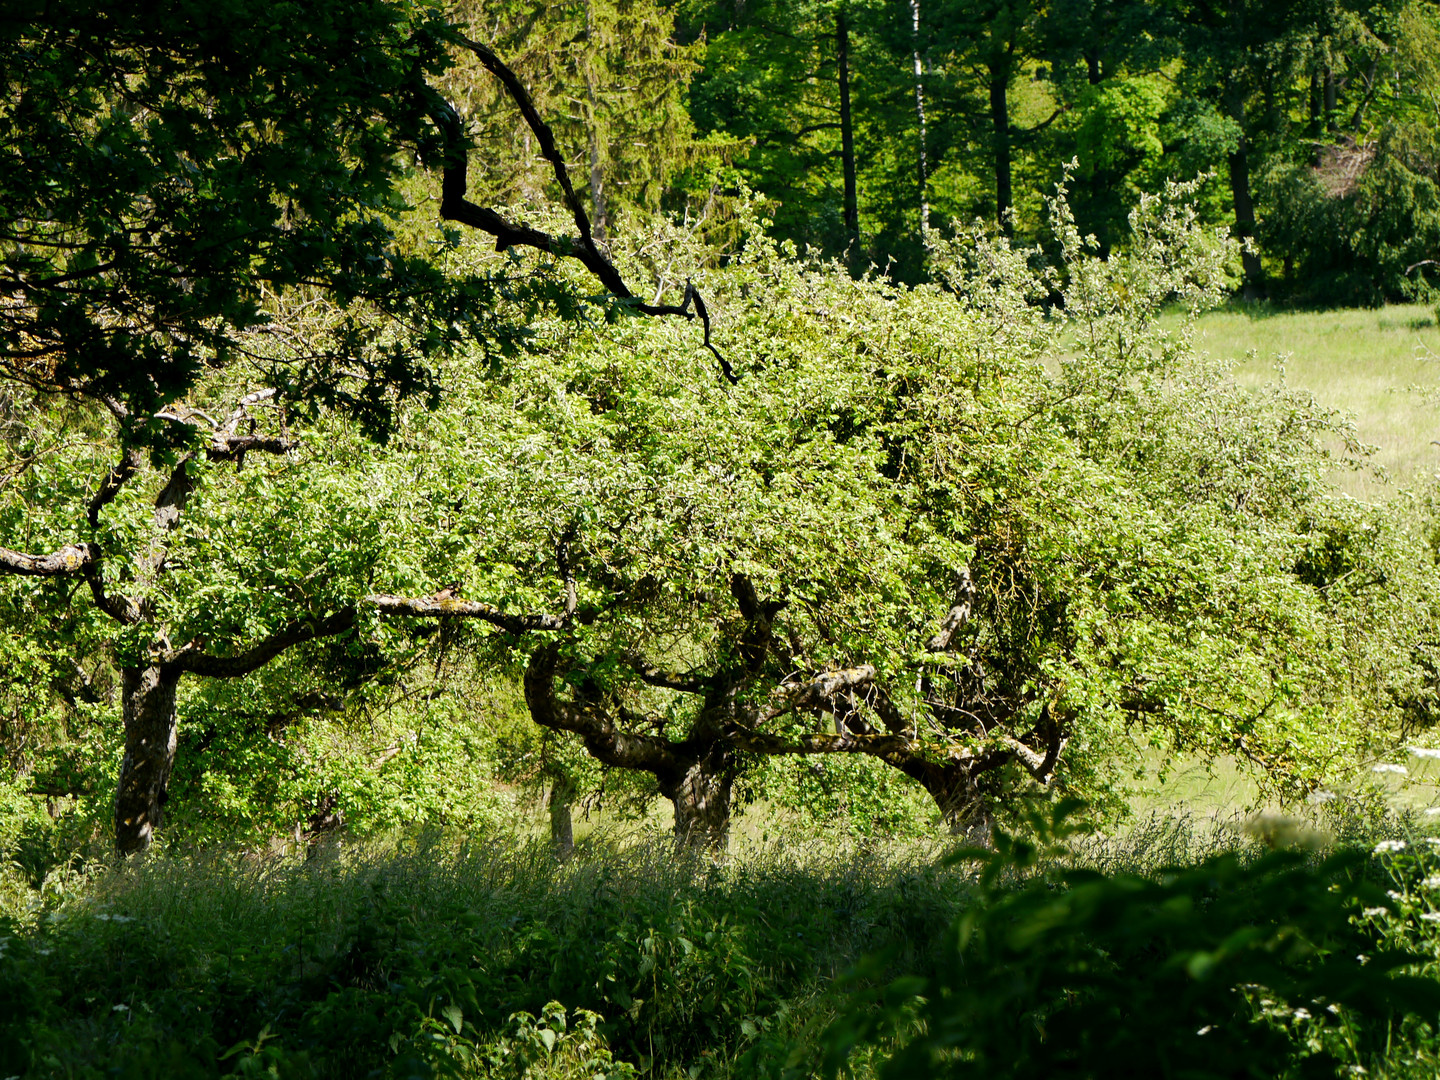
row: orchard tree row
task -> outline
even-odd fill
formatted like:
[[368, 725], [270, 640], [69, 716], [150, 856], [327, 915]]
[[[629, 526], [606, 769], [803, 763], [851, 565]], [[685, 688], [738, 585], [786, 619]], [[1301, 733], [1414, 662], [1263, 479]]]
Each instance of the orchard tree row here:
[[[1138, 748], [1237, 756], [1280, 796], [1308, 795], [1435, 717], [1436, 569], [1421, 507], [1365, 508], [1335, 495], [1325, 477], [1353, 445], [1344, 422], [1284, 386], [1245, 393], [1157, 319], [1166, 303], [1198, 313], [1243, 272], [1230, 230], [1204, 221], [1196, 183], [1141, 198], [1109, 256], [1081, 233], [1065, 189], [1046, 203], [1046, 252], [984, 229], [932, 240], [927, 284], [912, 286], [795, 253], [742, 201], [723, 261], [687, 221], [635, 223], [595, 195], [601, 150], [574, 170], [539, 97], [498, 53], [431, 8], [383, 0], [303, 5], [214, 0], [154, 14], [75, 2], [2, 27], [0, 267], [0, 604], [4, 605], [0, 732], [6, 801], [48, 799], [56, 813], [108, 818], [120, 851], [143, 851], [166, 820], [322, 829], [359, 812], [375, 827], [473, 816], [496, 769], [549, 786], [561, 841], [571, 800], [604, 784], [672, 802], [680, 842], [723, 846], [736, 793], [871, 807], [918, 792], [953, 831], [982, 833], [1021, 798], [1062, 790], [1115, 810]], [[493, 131], [518, 131], [544, 163], [551, 200], [506, 205], [487, 184], [506, 160], [464, 116], [463, 85]]]

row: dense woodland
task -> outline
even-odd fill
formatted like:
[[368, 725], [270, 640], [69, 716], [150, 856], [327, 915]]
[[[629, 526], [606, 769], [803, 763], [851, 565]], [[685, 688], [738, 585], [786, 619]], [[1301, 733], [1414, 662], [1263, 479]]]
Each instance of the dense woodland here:
[[[1380, 8], [820, 2], [519, 4], [218, 0], [141, 9], [79, 0], [39, 0], [0, 19], [0, 1074], [98, 1075], [109, 1067], [207, 1075], [390, 1075], [813, 1075], [852, 1066], [873, 1076], [1090, 1074], [1141, 1038], [1157, 1076], [1171, 1060], [1205, 1058], [1214, 1077], [1434, 1064], [1433, 859], [1407, 838], [1373, 779], [1409, 747], [1430, 756], [1440, 712], [1440, 513], [1426, 480], [1370, 504], [1337, 493], [1336, 474], [1370, 467], [1351, 420], [1280, 378], [1250, 389], [1195, 345], [1196, 319], [1221, 303], [1430, 301], [1440, 247], [1440, 8], [1423, 1]], [[1138, 784], [1178, 760], [1234, 761], [1270, 806], [1323, 809], [1346, 851], [1213, 853], [1186, 847], [1109, 862], [1073, 830], [1122, 827]], [[735, 821], [749, 813], [835, 854], [727, 863]], [[576, 813], [644, 823], [661, 806], [667, 841], [575, 853]], [[889, 862], [859, 844], [917, 843]]]
[[[1072, 201], [1081, 232], [1098, 236], [1103, 250], [1124, 239], [1127, 215], [1143, 193], [1159, 193], [1166, 181], [1209, 177], [1198, 198], [1207, 217], [1255, 243], [1245, 263], [1245, 292], [1307, 303], [1365, 304], [1426, 293], [1440, 249], [1440, 61], [1440, 19], [1432, 2], [1328, 3], [983, 2], [860, 0], [494, 4], [460, 8], [468, 24], [513, 60], [554, 125], [599, 224], [661, 209], [689, 213], [722, 236], [737, 182], [761, 196], [779, 239], [911, 283], [926, 279], [927, 230], [944, 234], [979, 217], [1032, 242], [1045, 236], [1044, 198], [1073, 160]], [[543, 177], [514, 118], [490, 112], [480, 121], [494, 170], [487, 179], [501, 202], [535, 193]], [[479, 112], [496, 92], [486, 87], [467, 100]]]

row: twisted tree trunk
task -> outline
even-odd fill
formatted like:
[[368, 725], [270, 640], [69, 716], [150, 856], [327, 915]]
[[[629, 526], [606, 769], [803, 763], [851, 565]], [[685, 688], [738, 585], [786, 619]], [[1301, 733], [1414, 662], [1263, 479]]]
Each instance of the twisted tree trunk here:
[[732, 754], [724, 747], [718, 744], [702, 757], [688, 764], [677, 781], [661, 781], [661, 792], [672, 802], [674, 809], [674, 833], [677, 846], [722, 853], [728, 846], [734, 766]]
[[168, 797], [168, 785], [177, 745], [176, 693], [181, 672], [158, 664], [122, 668], [122, 712], [125, 735], [125, 750], [121, 765], [114, 810], [115, 842], [119, 851], [127, 856], [147, 849], [162, 822], [164, 805]]
[[567, 859], [574, 853], [572, 802], [576, 792], [573, 780], [565, 773], [557, 773], [552, 783], [547, 800], [552, 846], [557, 856], [562, 860]]

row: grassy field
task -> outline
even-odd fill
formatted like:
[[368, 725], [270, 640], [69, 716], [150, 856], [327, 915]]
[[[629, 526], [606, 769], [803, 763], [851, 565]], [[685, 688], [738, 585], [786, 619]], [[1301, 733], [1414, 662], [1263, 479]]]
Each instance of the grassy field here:
[[1262, 305], [1235, 305], [1206, 315], [1201, 321], [1198, 348], [1212, 356], [1239, 361], [1235, 376], [1243, 383], [1260, 384], [1277, 378], [1277, 363], [1283, 362], [1284, 376], [1291, 385], [1311, 391], [1321, 403], [1354, 414], [1360, 440], [1377, 448], [1373, 461], [1384, 469], [1385, 478], [1358, 476], [1339, 479], [1342, 490], [1365, 500], [1382, 499], [1397, 486], [1440, 470], [1440, 421], [1436, 406], [1425, 403], [1419, 388], [1440, 389], [1440, 329], [1434, 309], [1418, 305], [1397, 305], [1379, 309], [1320, 312], [1285, 311]]

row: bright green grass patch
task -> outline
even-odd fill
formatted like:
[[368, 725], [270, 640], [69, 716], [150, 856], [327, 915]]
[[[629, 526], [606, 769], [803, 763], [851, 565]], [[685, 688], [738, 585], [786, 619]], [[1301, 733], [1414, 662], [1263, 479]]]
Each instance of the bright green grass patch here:
[[1241, 361], [1235, 375], [1242, 384], [1258, 385], [1275, 379], [1277, 359], [1284, 357], [1285, 377], [1291, 385], [1311, 391], [1322, 404], [1354, 414], [1360, 441], [1378, 448], [1373, 461], [1384, 469], [1390, 482], [1364, 475], [1340, 478], [1341, 489], [1366, 501], [1384, 499], [1397, 486], [1440, 471], [1440, 447], [1431, 443], [1440, 438], [1440, 414], [1411, 387], [1440, 387], [1440, 330], [1434, 309], [1419, 305], [1320, 312], [1281, 311], [1262, 305], [1236, 305], [1201, 317], [1196, 348], [1217, 358]]

